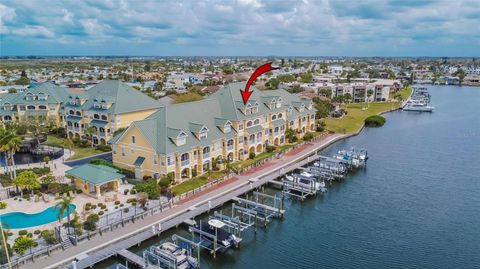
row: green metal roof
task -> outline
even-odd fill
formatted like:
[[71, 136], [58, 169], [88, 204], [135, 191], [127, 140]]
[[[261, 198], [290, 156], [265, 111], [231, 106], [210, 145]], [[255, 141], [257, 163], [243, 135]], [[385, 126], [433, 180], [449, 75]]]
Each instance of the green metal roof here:
[[[130, 128], [135, 127], [141, 132], [152, 147], [160, 154], [167, 154], [175, 152], [185, 152], [201, 145], [208, 145], [226, 138], [234, 137], [236, 134], [236, 130], [232, 129], [230, 133], [224, 134], [219, 126], [228, 121], [236, 121], [246, 119], [251, 119], [265, 116], [272, 112], [284, 113], [293, 102], [303, 102], [300, 98], [281, 89], [272, 91], [262, 91], [253, 89], [251, 104], [258, 103], [258, 112], [253, 115], [245, 115], [240, 111], [244, 107], [240, 90], [244, 90], [245, 82], [228, 84], [208, 98], [198, 101], [176, 104], [166, 107], [161, 107], [154, 113], [143, 120], [135, 121]], [[207, 138], [200, 140], [192, 132], [199, 130], [200, 126], [208, 127]], [[263, 101], [272, 100], [274, 96], [276, 100], [282, 99], [282, 105], [278, 108], [269, 108]], [[177, 146], [174, 140], [183, 130], [187, 135], [185, 144]], [[314, 109], [310, 110], [306, 109], [301, 113], [294, 108], [291, 116], [312, 113]], [[246, 131], [256, 133], [264, 129], [260, 126], [252, 126]], [[110, 142], [114, 144], [118, 142], [118, 135]], [[255, 100], [261, 100], [256, 103]]]
[[90, 125], [93, 126], [97, 127], [97, 128], [101, 127], [105, 127], [108, 123], [107, 121], [97, 120], [91, 120]]
[[85, 109], [94, 109], [93, 104], [96, 98], [99, 102], [104, 100], [108, 103], [112, 104], [108, 110], [110, 112], [114, 114], [118, 114], [159, 108], [161, 105], [159, 102], [152, 98], [118, 80], [105, 80], [88, 90], [86, 94], [89, 96], [88, 100], [81, 106]]
[[251, 127], [246, 128], [246, 131], [250, 134], [255, 134], [259, 132], [262, 132], [263, 131], [263, 127], [260, 125], [256, 125]]
[[143, 163], [145, 160], [145, 158], [140, 156], [135, 160], [134, 164], [136, 167], [140, 167]]
[[120, 173], [115, 169], [107, 166], [89, 164], [85, 164], [80, 166], [75, 167], [65, 172], [65, 174], [82, 180], [90, 183], [94, 185], [102, 185], [111, 181], [120, 179], [124, 177], [124, 175]]
[[285, 124], [287, 122], [283, 119], [279, 119], [272, 121], [272, 125], [273, 127], [277, 127]]
[[83, 119], [82, 118], [78, 116], [69, 115], [64, 118], [68, 121], [73, 122], [79, 122]]

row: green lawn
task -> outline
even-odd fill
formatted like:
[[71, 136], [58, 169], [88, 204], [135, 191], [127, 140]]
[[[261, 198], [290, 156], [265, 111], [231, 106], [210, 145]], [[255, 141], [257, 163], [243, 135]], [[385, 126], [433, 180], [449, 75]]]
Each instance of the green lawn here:
[[382, 112], [387, 111], [391, 109], [398, 108], [400, 104], [397, 102], [381, 102], [377, 103], [369, 103], [368, 108], [363, 110], [361, 109], [368, 105], [364, 103], [360, 103], [344, 105], [343, 108], [349, 113], [341, 118], [329, 118], [325, 119], [326, 127], [327, 130], [332, 131], [339, 133], [351, 134], [359, 130], [363, 125], [366, 118], [373, 115], [376, 115]]
[[397, 92], [393, 93], [390, 94], [390, 98], [392, 98], [393, 99], [398, 93], [401, 96], [403, 101], [407, 100], [410, 96], [412, 94], [413, 88], [410, 86], [408, 86]]
[[265, 159], [270, 157], [277, 153], [274, 150], [274, 152], [267, 153], [269, 152], [263, 152], [257, 155], [256, 155], [254, 159], [249, 159], [241, 161], [236, 162], [232, 164], [232, 167], [237, 170], [240, 169], [242, 169], [248, 166]]
[[[97, 154], [104, 153], [104, 151], [98, 150], [94, 148], [88, 147], [83, 148], [74, 145], [73, 144], [72, 149], [74, 152], [74, 154], [69, 160], [81, 159], [82, 158]], [[63, 147], [67, 149], [69, 148], [65, 138], [62, 138], [51, 135], [48, 135], [47, 140], [44, 144], [54, 146]]]
[[[172, 187], [171, 189], [173, 193], [177, 194], [175, 195], [180, 195], [187, 192], [197, 188], [208, 183], [208, 177], [207, 175], [203, 175], [198, 177], [190, 179]], [[223, 171], [211, 171], [210, 173], [210, 177], [214, 180], [218, 179], [226, 175], [227, 174]]]
[[174, 103], [180, 103], [189, 102], [201, 100], [204, 98], [200, 94], [193, 92], [189, 92], [187, 93], [176, 94], [172, 96], [170, 96], [174, 99]]

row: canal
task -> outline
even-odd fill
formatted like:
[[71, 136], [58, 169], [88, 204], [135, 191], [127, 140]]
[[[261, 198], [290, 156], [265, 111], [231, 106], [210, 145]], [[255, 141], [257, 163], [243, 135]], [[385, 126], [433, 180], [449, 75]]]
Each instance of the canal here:
[[[434, 113], [422, 113], [398, 111], [385, 115], [387, 122], [382, 128], [367, 128], [359, 135], [337, 143], [324, 150], [324, 155], [332, 155], [340, 149], [358, 146], [368, 148], [370, 157], [368, 167], [331, 186], [326, 194], [300, 202], [294, 199], [286, 199], [286, 213], [284, 219], [271, 222], [266, 229], [260, 228], [255, 235], [247, 230], [240, 249], [235, 249], [219, 254], [215, 260], [206, 252], [202, 252], [201, 268], [412, 268], [480, 268], [480, 164], [480, 87], [429, 86], [433, 105], [436, 109]], [[176, 233], [185, 234], [184, 227], [166, 232], [159, 240], [151, 240], [131, 250], [138, 253], [151, 245]], [[114, 268], [121, 259], [109, 259], [93, 268]]]

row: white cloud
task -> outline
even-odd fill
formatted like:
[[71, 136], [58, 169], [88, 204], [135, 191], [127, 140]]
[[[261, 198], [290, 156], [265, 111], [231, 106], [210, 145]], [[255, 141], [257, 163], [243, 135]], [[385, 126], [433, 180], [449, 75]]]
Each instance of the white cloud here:
[[43, 26], [24, 26], [26, 27], [16, 29], [12, 31], [14, 34], [25, 37], [38, 37], [51, 38], [55, 36], [54, 32], [53, 32], [49, 29]]
[[7, 27], [5, 25], [6, 22], [14, 20], [16, 16], [15, 10], [2, 4], [0, 4], [0, 34], [7, 33], [8, 31]]

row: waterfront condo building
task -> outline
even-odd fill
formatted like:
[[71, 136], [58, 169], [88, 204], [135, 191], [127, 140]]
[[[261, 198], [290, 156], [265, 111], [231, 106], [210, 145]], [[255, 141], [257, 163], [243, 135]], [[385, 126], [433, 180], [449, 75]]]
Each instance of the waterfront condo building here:
[[120, 81], [114, 80], [107, 80], [98, 84], [82, 94], [70, 94], [67, 96], [63, 106], [65, 118], [64, 122], [67, 135], [72, 138], [90, 137], [91, 136], [94, 144], [104, 144], [113, 137], [113, 132], [118, 129], [128, 127], [133, 121], [143, 119], [155, 112], [161, 105], [159, 102]]
[[159, 179], [162, 175], [173, 173], [177, 182], [189, 178], [193, 175], [200, 175], [212, 167], [214, 160], [223, 161], [227, 160], [231, 161], [246, 160], [251, 152], [258, 154], [263, 152], [268, 145], [278, 146], [286, 143], [285, 132], [287, 128], [293, 129], [301, 138], [305, 133], [316, 130], [315, 113], [311, 99], [302, 99], [283, 90], [265, 91], [254, 90], [247, 104], [243, 103], [240, 90], [245, 88], [245, 83], [234, 83], [226, 86], [204, 100], [162, 107], [157, 111], [143, 120], [135, 121], [122, 133], [111, 139], [113, 162], [119, 166], [134, 171], [137, 178], [149, 176]]
[[58, 126], [64, 126], [67, 134], [71, 138], [91, 139], [95, 145], [104, 144], [113, 137], [115, 130], [128, 127], [133, 121], [143, 119], [155, 112], [161, 106], [159, 102], [119, 81], [113, 80], [105, 80], [86, 91], [81, 93], [73, 93], [66, 88], [57, 86], [50, 82], [44, 83], [17, 93], [5, 93], [0, 96], [0, 116], [1, 122], [17, 122], [26, 119], [34, 119], [38, 121], [51, 120], [55, 121]]

